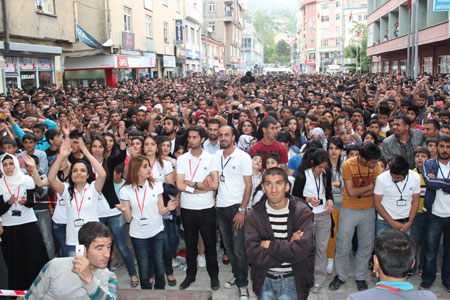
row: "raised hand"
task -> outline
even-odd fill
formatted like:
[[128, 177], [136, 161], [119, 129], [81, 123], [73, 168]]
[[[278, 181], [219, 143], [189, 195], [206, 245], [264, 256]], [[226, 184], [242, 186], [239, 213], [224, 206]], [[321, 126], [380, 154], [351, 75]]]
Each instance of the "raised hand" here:
[[125, 132], [125, 123], [124, 121], [120, 121], [119, 123], [119, 127], [118, 132], [120, 137], [123, 137]]
[[67, 157], [71, 154], [72, 150], [71, 143], [70, 139], [66, 139], [62, 144], [59, 150], [59, 154], [63, 156], [63, 157]]
[[35, 163], [34, 159], [32, 159], [29, 155], [25, 154], [21, 156], [23, 157], [22, 158], [26, 166], [27, 167], [34, 168], [36, 167], [36, 163]]

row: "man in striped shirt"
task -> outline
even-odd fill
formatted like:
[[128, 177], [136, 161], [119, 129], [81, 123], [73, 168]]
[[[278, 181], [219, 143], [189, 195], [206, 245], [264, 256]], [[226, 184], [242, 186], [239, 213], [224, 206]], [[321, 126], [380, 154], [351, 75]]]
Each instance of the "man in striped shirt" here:
[[267, 170], [264, 174], [262, 180], [262, 187], [265, 194], [246, 216], [245, 235], [246, 249], [248, 261], [251, 266], [251, 276], [253, 283], [253, 289], [260, 299], [306, 299], [309, 293], [309, 289], [313, 284], [314, 259], [315, 253], [313, 234], [313, 215], [307, 204], [289, 194], [289, 183], [287, 174], [283, 169], [275, 167]]

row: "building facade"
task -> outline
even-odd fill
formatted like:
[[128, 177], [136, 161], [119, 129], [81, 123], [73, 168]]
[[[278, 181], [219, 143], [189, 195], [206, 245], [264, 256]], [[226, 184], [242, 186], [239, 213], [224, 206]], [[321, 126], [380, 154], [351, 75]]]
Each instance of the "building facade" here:
[[208, 26], [209, 36], [213, 39], [219, 41], [224, 44], [224, 58], [225, 68], [230, 71], [234, 71], [239, 68], [241, 61], [242, 33], [244, 26], [244, 12], [239, 0], [211, 0], [206, 2], [207, 9], [205, 16], [205, 26]]
[[351, 44], [356, 44], [358, 40], [355, 26], [360, 23], [365, 25], [367, 18], [367, 1], [359, 0], [338, 0], [334, 1], [320, 0], [303, 0], [299, 6], [299, 11], [297, 23], [298, 44], [298, 51], [300, 70], [305, 73], [343, 71], [347, 68], [343, 55], [345, 47]]
[[264, 62], [264, 48], [263, 44], [261, 40], [258, 36], [256, 31], [252, 23], [246, 23], [243, 33], [242, 47], [241, 51], [242, 63], [245, 67], [245, 71], [253, 70], [256, 74], [262, 69]]
[[203, 35], [202, 37], [202, 59], [203, 65], [202, 67], [204, 71], [208, 70], [207, 74], [212, 74], [225, 71], [224, 55], [225, 49], [224, 44], [221, 42], [208, 37], [207, 41]]
[[[6, 7], [1, 6], [0, 23], [1, 41], [0, 46], [1, 58], [3, 67], [1, 71], [0, 82], [0, 92], [7, 92], [17, 88], [27, 91], [44, 86], [51, 87], [55, 85], [62, 86], [61, 56], [63, 48], [70, 47], [75, 41], [75, 34], [73, 30], [73, 6], [71, 1], [63, 1], [57, 6], [50, 0], [44, 2], [40, 1], [32, 2], [24, 0], [5, 1]], [[6, 18], [3, 17], [3, 11], [6, 11]]]
[[[372, 56], [372, 72], [380, 72], [393, 73], [406, 72], [407, 63], [408, 34], [411, 29], [409, 25], [410, 19], [411, 8], [408, 8], [408, 1], [398, 0], [378, 0], [369, 2], [368, 31], [367, 48], [367, 55]], [[433, 11], [433, 0], [418, 0], [418, 56], [419, 60], [418, 67], [418, 73], [440, 74], [450, 73], [450, 45], [449, 12], [443, 12]]]

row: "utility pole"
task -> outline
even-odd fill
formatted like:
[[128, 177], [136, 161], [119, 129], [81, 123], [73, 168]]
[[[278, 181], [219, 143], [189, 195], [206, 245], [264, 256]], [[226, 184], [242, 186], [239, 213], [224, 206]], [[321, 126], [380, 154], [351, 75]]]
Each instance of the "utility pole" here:
[[416, 38], [415, 31], [415, 25], [413, 25], [417, 22], [415, 14], [416, 9], [415, 4], [416, 0], [412, 0], [413, 2], [411, 6], [412, 26], [411, 24], [412, 36], [411, 50], [410, 59], [410, 76], [414, 77], [413, 76], [414, 72], [414, 60], [413, 60], [415, 56], [415, 46], [414, 48], [415, 42], [415, 36]]
[[344, 8], [345, 4], [345, 1], [341, 1], [341, 18], [342, 42], [342, 46], [341, 65], [341, 71], [343, 74], [344, 70], [344, 60], [345, 42], [346, 29], [345, 26], [345, 12]]
[[208, 6], [207, 8], [208, 2], [206, 1], [204, 1], [204, 27], [205, 45], [205, 51], [206, 69], [206, 75], [209, 76], [209, 66], [208, 47]]
[[410, 75], [410, 58], [411, 36], [411, 12], [412, 8], [410, 7], [408, 10], [408, 42], [407, 51], [406, 70], [406, 75], [409, 79]]
[[414, 65], [414, 79], [417, 79], [418, 73], [419, 64], [418, 63], [418, 43], [419, 45], [418, 36], [418, 21], [419, 13], [418, 15], [419, 5], [418, 0], [415, 0], [415, 38]]

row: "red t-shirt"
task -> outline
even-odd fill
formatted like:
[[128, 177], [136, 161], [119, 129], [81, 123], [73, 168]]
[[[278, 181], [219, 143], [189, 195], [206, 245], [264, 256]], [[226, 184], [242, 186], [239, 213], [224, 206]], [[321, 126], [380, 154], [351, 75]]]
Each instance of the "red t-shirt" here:
[[288, 162], [288, 155], [286, 149], [282, 144], [277, 141], [274, 141], [274, 143], [270, 145], [264, 145], [261, 140], [254, 145], [250, 148], [249, 154], [251, 155], [255, 153], [259, 153], [262, 155], [263, 161], [263, 169], [265, 169], [266, 159], [266, 155], [270, 153], [275, 153], [279, 155], [281, 164], [287, 164]]

